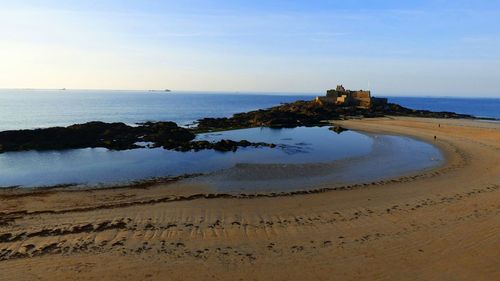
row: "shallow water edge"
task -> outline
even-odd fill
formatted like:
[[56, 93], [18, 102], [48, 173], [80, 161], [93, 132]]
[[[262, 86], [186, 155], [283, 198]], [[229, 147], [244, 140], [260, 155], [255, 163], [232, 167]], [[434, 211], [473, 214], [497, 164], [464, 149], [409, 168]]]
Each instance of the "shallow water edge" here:
[[[339, 186], [386, 179], [424, 171], [438, 167], [444, 162], [442, 154], [438, 149], [427, 143], [410, 137], [404, 137], [393, 135], [381, 135], [369, 133], [350, 132], [338, 135], [334, 134], [323, 127], [317, 127], [311, 130], [320, 136], [327, 133], [336, 139], [325, 142], [313, 143], [317, 146], [306, 145], [297, 151], [293, 150], [291, 155], [283, 151], [278, 152], [270, 150], [246, 150], [239, 158], [234, 154], [229, 155], [233, 160], [232, 165], [223, 168], [201, 173], [183, 173], [172, 176], [156, 177], [101, 184], [45, 185], [42, 189], [82, 189], [136, 187], [146, 187], [157, 185], [173, 183], [186, 186], [201, 185], [212, 190], [216, 193], [240, 193], [285, 192], [323, 188], [334, 185]], [[353, 136], [362, 140], [360, 150], [355, 153], [339, 153], [325, 156], [324, 149], [330, 146], [337, 147], [348, 146], [353, 140]], [[268, 129], [263, 130], [255, 128], [243, 130], [208, 134], [201, 137], [215, 138], [224, 137], [224, 133], [231, 134], [231, 137], [238, 137], [246, 138], [253, 135], [252, 130], [259, 130], [266, 135]], [[304, 132], [296, 129], [287, 129], [283, 131], [272, 131], [273, 136], [266, 136], [276, 138], [275, 134], [284, 135], [289, 143], [304, 141], [296, 136]], [[33, 185], [28, 189], [33, 190], [40, 189], [41, 185]], [[239, 161], [243, 159], [250, 160], [249, 155], [254, 157], [252, 161]], [[281, 156], [282, 163], [273, 161]], [[379, 163], [390, 163], [384, 167]], [[262, 160], [261, 156], [269, 156]], [[224, 162], [228, 159], [220, 158]], [[291, 134], [292, 138], [286, 138]]]

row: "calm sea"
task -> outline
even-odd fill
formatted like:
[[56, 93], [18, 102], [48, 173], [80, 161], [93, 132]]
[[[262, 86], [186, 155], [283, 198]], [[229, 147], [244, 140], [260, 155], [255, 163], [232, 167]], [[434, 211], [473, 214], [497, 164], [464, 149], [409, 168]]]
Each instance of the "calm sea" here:
[[[173, 121], [184, 125], [204, 117], [221, 117], [230, 116], [235, 113], [268, 107], [301, 99], [312, 99], [314, 95], [271, 94], [232, 93], [159, 92], [137, 91], [51, 90], [0, 90], [0, 130], [23, 129], [56, 126], [62, 126], [96, 120], [108, 122], [124, 122], [129, 124], [147, 121]], [[423, 98], [389, 97], [389, 100], [414, 109], [425, 109], [437, 111], [451, 111], [483, 117], [500, 118], [500, 99]]]
[[122, 122], [130, 124], [147, 121], [173, 121], [184, 125], [205, 117], [221, 117], [230, 116], [235, 113], [274, 106], [284, 102], [290, 102], [299, 99], [310, 99], [312, 96], [282, 95], [252, 94], [201, 93], [187, 92], [160, 92], [134, 91], [54, 90], [50, 91], [40, 90], [16, 91], [0, 90], [0, 130], [61, 126], [91, 121]]

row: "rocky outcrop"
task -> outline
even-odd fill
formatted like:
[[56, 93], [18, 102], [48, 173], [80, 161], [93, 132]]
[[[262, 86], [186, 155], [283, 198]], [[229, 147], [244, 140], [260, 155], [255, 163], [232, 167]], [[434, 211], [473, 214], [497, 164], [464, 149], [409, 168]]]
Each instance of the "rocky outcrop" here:
[[217, 142], [199, 141], [195, 141], [195, 135], [191, 130], [180, 127], [175, 122], [147, 122], [134, 127], [121, 123], [90, 122], [83, 124], [78, 124], [67, 127], [55, 127], [43, 129], [7, 131], [0, 132], [0, 153], [10, 151], [37, 150], [53, 150], [102, 147], [114, 150], [121, 150], [138, 148], [143, 147], [137, 142], [149, 142], [151, 147], [160, 147], [180, 151], [211, 149], [219, 151], [235, 151], [240, 147], [260, 147], [264, 146], [269, 147], [275, 147], [275, 144], [259, 143], [254, 143], [244, 140], [240, 141], [222, 140]]
[[176, 123], [172, 122], [148, 122], [146, 123], [142, 123], [140, 127], [143, 132], [142, 138], [139, 140], [153, 143], [153, 146], [157, 147], [161, 146], [169, 149], [188, 144], [195, 138], [195, 134], [189, 130], [185, 128], [179, 127]]
[[439, 118], [456, 119], [460, 118], [471, 119], [475, 119], [473, 115], [460, 114], [453, 112], [449, 112], [445, 111], [437, 112], [426, 110], [418, 110], [406, 108], [400, 105], [390, 103], [378, 110], [385, 115], [394, 116], [420, 117], [429, 118]]
[[73, 125], [68, 127], [55, 127], [43, 129], [7, 131], [0, 132], [0, 151], [40, 150], [80, 148], [91, 147], [104, 147], [112, 149], [126, 149], [138, 147], [135, 144], [144, 133], [145, 128], [137, 127], [132, 127], [122, 123], [89, 122], [89, 123]]
[[268, 147], [273, 148], [277, 146], [271, 143], [267, 143], [261, 142], [256, 143], [250, 142], [246, 140], [237, 141], [229, 140], [221, 140], [217, 142], [199, 141], [193, 141], [184, 145], [179, 146], [174, 148], [170, 148], [166, 147], [164, 148], [170, 149], [174, 149], [178, 151], [188, 151], [192, 150], [197, 151], [207, 149], [211, 149], [222, 152], [236, 151], [240, 147]]
[[141, 141], [148, 141], [156, 144], [171, 143], [181, 143], [188, 142], [194, 139], [195, 135], [187, 129], [179, 127], [173, 122], [146, 123], [136, 127], [129, 126], [123, 123], [88, 122], [90, 123], [78, 124], [67, 127], [55, 127], [43, 129], [7, 131], [0, 132], [0, 151], [41, 150], [73, 149], [77, 148], [98, 147], [119, 150], [136, 148], [141, 147], [135, 143]]
[[388, 116], [403, 116], [418, 117], [441, 118], [475, 118], [470, 115], [459, 114], [451, 112], [435, 112], [424, 110], [414, 110], [406, 108], [396, 104], [382, 102], [373, 104], [370, 108], [361, 108], [357, 106], [347, 106], [325, 105], [312, 101], [297, 101], [266, 109], [259, 110], [236, 114], [229, 118], [206, 118], [198, 120], [198, 126], [193, 130], [196, 132], [202, 132], [253, 127], [263, 126], [270, 127], [287, 127], [308, 126], [325, 124], [327, 120], [334, 120], [343, 119], [351, 117], [362, 117], [367, 118]]
[[196, 131], [201, 132], [225, 129], [231, 129], [263, 126], [272, 127], [289, 127], [304, 126], [320, 124], [322, 120], [326, 120], [324, 117], [328, 119], [338, 118], [339, 114], [335, 109], [318, 105], [318, 104], [306, 101], [299, 101], [291, 103], [285, 104], [267, 109], [257, 110], [244, 113], [239, 113], [234, 115], [230, 118], [205, 118], [198, 121], [198, 125]]

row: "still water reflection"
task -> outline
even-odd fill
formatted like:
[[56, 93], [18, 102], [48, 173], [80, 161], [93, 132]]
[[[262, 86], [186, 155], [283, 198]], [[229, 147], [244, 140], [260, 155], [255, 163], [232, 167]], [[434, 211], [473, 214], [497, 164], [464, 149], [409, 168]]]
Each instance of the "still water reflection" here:
[[[349, 131], [339, 134], [329, 131], [327, 127], [300, 127], [289, 129], [256, 128], [205, 134], [199, 134], [198, 139], [214, 141], [221, 139], [240, 140], [244, 139], [254, 142], [266, 142], [278, 144], [278, 148], [241, 148], [235, 152], [219, 152], [210, 150], [186, 152], [169, 151], [161, 148], [112, 151], [101, 148], [58, 151], [35, 151], [4, 153], [0, 155], [0, 186], [21, 186], [28, 187], [47, 186], [63, 184], [102, 185], [118, 184], [138, 180], [194, 173], [211, 173], [218, 175], [245, 164], [277, 164], [296, 165], [320, 163], [334, 163], [340, 160], [365, 158], [373, 154], [382, 139], [386, 146], [388, 139], [395, 149], [404, 149], [404, 153], [399, 154], [394, 152], [394, 159], [400, 159], [399, 167], [404, 167], [403, 172], [435, 166], [441, 157], [440, 152], [432, 145], [404, 137], [370, 135]], [[224, 190], [232, 181], [223, 177], [219, 179], [226, 184], [216, 184], [215, 177], [211, 179], [215, 186]], [[250, 188], [256, 184], [246, 186]]]

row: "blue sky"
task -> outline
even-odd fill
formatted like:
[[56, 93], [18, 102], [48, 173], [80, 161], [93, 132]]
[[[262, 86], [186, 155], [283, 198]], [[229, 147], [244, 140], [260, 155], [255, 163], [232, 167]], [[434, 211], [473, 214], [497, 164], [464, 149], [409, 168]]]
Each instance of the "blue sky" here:
[[417, 95], [500, 96], [500, 1], [258, 1], [14, 1], [0, 1], [0, 88], [48, 88], [159, 89], [228, 91], [320, 92], [341, 83], [352, 89], [369, 88], [379, 94], [402, 95]]

